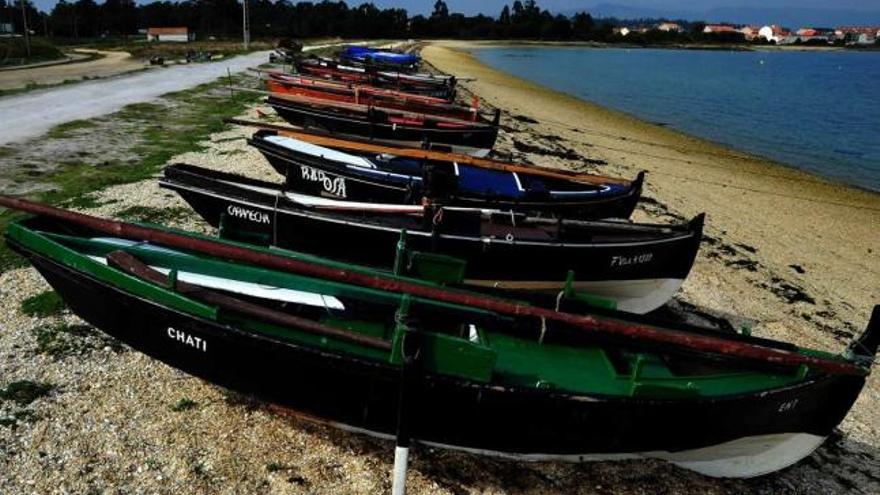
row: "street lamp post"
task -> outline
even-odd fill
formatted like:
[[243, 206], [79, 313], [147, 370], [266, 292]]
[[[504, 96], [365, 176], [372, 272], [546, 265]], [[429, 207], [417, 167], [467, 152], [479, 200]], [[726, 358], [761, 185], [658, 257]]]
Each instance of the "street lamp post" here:
[[29, 32], [27, 22], [27, 17], [25, 5], [25, 0], [20, 0], [21, 10], [22, 10], [23, 26], [24, 36], [26, 48], [27, 57], [30, 58], [31, 54], [31, 48], [29, 36]]
[[249, 46], [250, 36], [249, 26], [248, 11], [248, 0], [242, 0], [243, 6], [243, 41], [244, 49], [248, 50]]

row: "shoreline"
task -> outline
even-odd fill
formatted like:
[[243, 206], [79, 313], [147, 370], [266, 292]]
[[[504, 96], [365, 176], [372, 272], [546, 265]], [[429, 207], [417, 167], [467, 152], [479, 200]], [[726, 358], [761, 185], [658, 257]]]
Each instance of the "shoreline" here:
[[[485, 65], [468, 51], [478, 45], [455, 41], [430, 43], [421, 51], [424, 59], [438, 70], [476, 79], [459, 83], [465, 91], [478, 96], [488, 106], [501, 108], [505, 130], [497, 148], [516, 153], [525, 141], [536, 147], [561, 146], [600, 164], [594, 170], [606, 175], [633, 177], [638, 170], [647, 170], [645, 196], [633, 218], [637, 221], [681, 221], [702, 212], [708, 213], [704, 241], [693, 270], [676, 299], [714, 315], [736, 315], [757, 322], [751, 330], [754, 334], [842, 353], [847, 340], [864, 329], [872, 307], [880, 302], [880, 194], [846, 185], [624, 114], [524, 80]], [[845, 432], [871, 445], [880, 445], [880, 408], [869, 405], [880, 393], [880, 377], [872, 375], [864, 393], [842, 427]], [[571, 167], [573, 161], [546, 155], [535, 161], [546, 166]]]
[[[467, 52], [475, 63], [548, 92], [571, 98], [587, 105], [593, 106], [595, 111], [610, 113], [631, 120], [633, 124], [653, 126], [675, 134], [677, 138], [697, 141], [705, 149], [703, 153], [712, 154], [709, 150], [714, 147], [723, 155], [729, 157], [739, 157], [766, 165], [771, 170], [775, 168], [801, 175], [797, 180], [816, 182], [855, 190], [875, 195], [880, 199], [880, 190], [846, 181], [840, 178], [821, 175], [816, 172], [801, 168], [794, 164], [785, 162], [728, 144], [692, 134], [664, 122], [652, 121], [626, 111], [603, 105], [599, 102], [582, 98], [565, 92], [554, 89], [490, 66], [479, 60], [470, 50], [513, 47], [538, 49], [543, 48], [563, 48], [582, 49], [586, 48], [609, 49], [639, 49], [700, 50], [704, 48], [693, 48], [681, 47], [610, 45], [593, 46], [588, 42], [581, 43], [563, 42], [507, 42], [457, 41], [433, 41], [446, 47]], [[773, 47], [766, 51], [840, 51], [833, 47], [808, 47], [808, 50], [790, 50], [786, 47]]]
[[568, 40], [564, 41], [512, 39], [508, 40], [455, 40], [437, 39], [425, 41], [428, 43], [455, 44], [467, 45], [468, 48], [492, 48], [515, 47], [523, 48], [532, 47], [536, 48], [549, 47], [563, 48], [628, 49], [690, 50], [746, 52], [758, 52], [762, 51], [777, 52], [873, 52], [878, 50], [872, 47], [857, 48], [833, 45], [825, 46], [804, 45], [738, 44], [648, 44], [644, 45], [635, 43], [611, 43], [599, 41], [586, 41]]

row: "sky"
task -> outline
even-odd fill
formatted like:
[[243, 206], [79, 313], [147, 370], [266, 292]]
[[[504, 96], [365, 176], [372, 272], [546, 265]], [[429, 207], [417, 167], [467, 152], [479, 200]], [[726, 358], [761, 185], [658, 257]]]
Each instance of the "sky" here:
[[[792, 27], [803, 25], [825, 26], [830, 27], [843, 24], [880, 25], [880, 0], [797, 0], [564, 0], [537, 0], [539, 7], [552, 11], [568, 14], [584, 10], [599, 16], [615, 16], [624, 18], [647, 17], [663, 17], [716, 22], [726, 21], [737, 23], [763, 24], [776, 23]], [[451, 12], [462, 12], [470, 15], [480, 13], [497, 16], [505, 4], [512, 4], [513, 0], [446, 0]], [[379, 7], [399, 7], [407, 9], [412, 14], [430, 14], [435, 0], [371, 0]], [[58, 0], [31, 0], [42, 10], [50, 11]], [[351, 5], [361, 4], [362, 0], [345, 0]], [[152, 0], [136, 0], [141, 4]]]

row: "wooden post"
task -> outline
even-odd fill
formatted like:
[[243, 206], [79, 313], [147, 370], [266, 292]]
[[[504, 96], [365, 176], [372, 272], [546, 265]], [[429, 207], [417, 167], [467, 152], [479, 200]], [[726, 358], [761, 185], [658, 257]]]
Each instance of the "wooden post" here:
[[243, 6], [243, 43], [244, 49], [246, 52], [249, 48], [250, 34], [249, 30], [248, 7], [248, 0], [242, 0]]
[[401, 365], [398, 400], [396, 437], [394, 463], [392, 474], [392, 495], [405, 495], [408, 464], [408, 457], [411, 440], [409, 405], [413, 402], [413, 394], [417, 392], [418, 366], [421, 344], [418, 329], [410, 329], [405, 322], [411, 302], [410, 295], [404, 294], [400, 306], [395, 316], [398, 331], [402, 330], [402, 338], [400, 342], [400, 349], [402, 361]]
[[31, 56], [31, 50], [30, 37], [27, 20], [27, 14], [24, 0], [20, 0], [21, 8], [22, 12], [23, 26], [24, 36], [26, 48], [27, 57], [30, 58]]

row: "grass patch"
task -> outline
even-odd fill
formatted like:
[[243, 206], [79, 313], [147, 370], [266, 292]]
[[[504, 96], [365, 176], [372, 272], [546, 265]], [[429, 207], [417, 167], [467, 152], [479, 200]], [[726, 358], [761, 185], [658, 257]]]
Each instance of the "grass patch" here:
[[160, 224], [166, 224], [186, 217], [192, 214], [191, 210], [183, 207], [161, 208], [148, 207], [139, 205], [124, 209], [117, 213], [117, 218], [127, 221], [142, 222]]
[[98, 124], [91, 120], [86, 120], [77, 120], [57, 125], [48, 131], [46, 137], [51, 139], [69, 137], [72, 132], [79, 130], [93, 128]]
[[67, 356], [88, 354], [93, 351], [107, 347], [119, 353], [124, 348], [119, 341], [98, 331], [89, 325], [77, 324], [52, 324], [36, 328], [33, 332], [37, 342], [37, 353], [50, 355], [55, 358], [62, 358]]
[[[23, 267], [27, 265], [27, 261], [24, 257], [20, 256], [7, 247], [4, 236], [0, 235], [0, 274], [6, 271]], [[12, 219], [24, 217], [22, 215], [8, 210], [0, 214], [0, 232], [5, 232], [8, 224]]]
[[49, 394], [53, 388], [51, 384], [27, 380], [11, 382], [6, 388], [0, 388], [0, 402], [7, 400], [11, 401], [22, 407], [27, 406], [37, 399], [45, 396]]
[[27, 47], [24, 38], [14, 37], [16, 38], [0, 38], [0, 53], [4, 53], [4, 58], [0, 60], [0, 66], [13, 66], [55, 60], [64, 58], [63, 52], [45, 38], [35, 37], [30, 37], [30, 56], [28, 56]]
[[285, 468], [287, 467], [282, 464], [275, 462], [271, 462], [266, 465], [266, 470], [270, 473], [281, 471], [287, 469]]
[[8, 427], [14, 430], [16, 428], [21, 424], [35, 421], [38, 417], [34, 412], [27, 410], [13, 411], [10, 416], [0, 417], [0, 426], [4, 427]]
[[114, 199], [105, 201], [100, 201], [90, 193], [82, 196], [68, 200], [69, 201], [64, 202], [63, 206], [70, 208], [90, 209], [109, 204], [117, 203], [119, 201]]
[[169, 408], [174, 412], [182, 412], [190, 410], [195, 408], [198, 404], [197, 402], [191, 399], [187, 398], [182, 398], [177, 402]]
[[21, 310], [25, 315], [39, 317], [46, 317], [60, 314], [67, 306], [56, 292], [51, 289], [40, 294], [25, 299], [21, 304]]
[[206, 41], [186, 43], [163, 42], [141, 43], [129, 43], [120, 45], [115, 48], [129, 52], [134, 57], [142, 59], [148, 59], [155, 56], [162, 57], [168, 60], [185, 59], [187, 52], [192, 51], [210, 52], [215, 56], [221, 56], [226, 57], [256, 51], [272, 49], [272, 44], [265, 41], [255, 41], [250, 44], [249, 49], [245, 51], [240, 40], [222, 41]]

